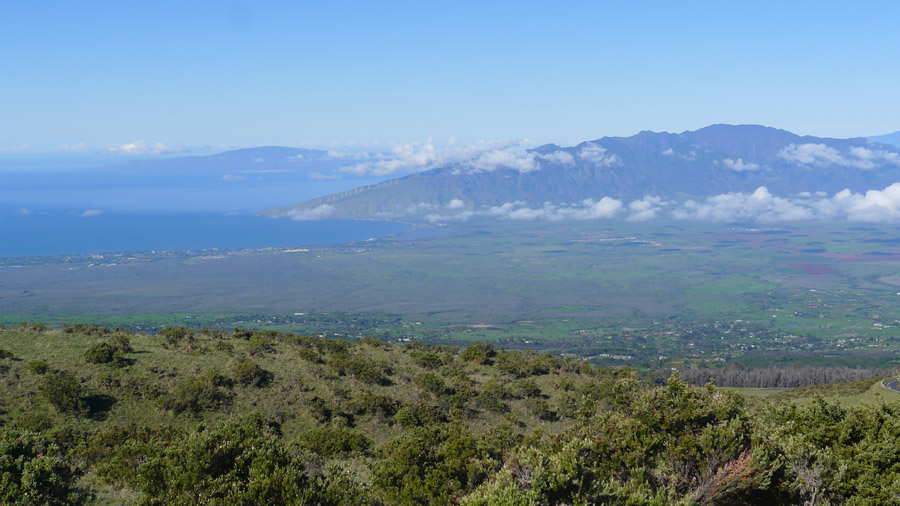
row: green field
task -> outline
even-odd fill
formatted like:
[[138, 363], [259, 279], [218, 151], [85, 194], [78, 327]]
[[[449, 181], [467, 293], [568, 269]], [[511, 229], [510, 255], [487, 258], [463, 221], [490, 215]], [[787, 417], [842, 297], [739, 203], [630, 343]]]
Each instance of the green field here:
[[290, 252], [280, 250], [84, 256], [0, 260], [0, 323], [13, 324], [22, 321], [102, 323], [149, 331], [170, 324], [226, 329], [236, 326], [319, 333], [331, 336], [450, 343], [488, 341], [515, 348], [529, 348], [589, 358], [599, 364], [653, 368], [740, 361], [749, 365], [774, 361], [897, 366], [900, 278], [900, 235], [891, 227], [852, 227], [817, 223], [767, 229], [732, 225], [672, 223], [661, 225], [584, 222], [489, 222], [451, 225], [443, 235], [414, 241], [384, 240]]

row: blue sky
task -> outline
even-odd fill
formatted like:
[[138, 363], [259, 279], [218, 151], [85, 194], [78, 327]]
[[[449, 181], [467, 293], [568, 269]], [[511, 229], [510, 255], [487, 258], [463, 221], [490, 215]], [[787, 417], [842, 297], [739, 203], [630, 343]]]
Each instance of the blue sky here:
[[568, 144], [609, 135], [630, 135], [642, 129], [680, 131], [717, 123], [759, 123], [811, 135], [844, 137], [900, 131], [899, 2], [370, 2], [59, 2], [0, 0], [0, 150], [6, 153], [97, 152], [125, 144], [147, 153], [198, 146], [211, 148], [276, 144], [293, 146], [382, 145], [456, 137], [461, 142], [520, 138]]

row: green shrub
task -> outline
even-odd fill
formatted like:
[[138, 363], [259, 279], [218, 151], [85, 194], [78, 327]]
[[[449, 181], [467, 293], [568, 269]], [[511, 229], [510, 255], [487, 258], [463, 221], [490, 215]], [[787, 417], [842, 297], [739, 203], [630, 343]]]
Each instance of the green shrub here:
[[509, 393], [505, 387], [495, 380], [490, 380], [483, 385], [476, 398], [479, 405], [486, 410], [496, 413], [505, 413], [509, 411], [509, 407], [503, 400], [510, 398]]
[[83, 414], [87, 411], [87, 407], [84, 401], [84, 391], [82, 386], [78, 379], [71, 373], [64, 371], [53, 371], [44, 375], [41, 385], [41, 393], [44, 398], [59, 411], [63, 413], [78, 415]]
[[436, 369], [442, 366], [443, 362], [440, 355], [436, 353], [426, 353], [416, 352], [413, 356], [413, 361], [421, 367], [428, 369]]
[[239, 328], [234, 328], [231, 337], [237, 339], [249, 340], [254, 335], [254, 331], [249, 329]]
[[522, 397], [540, 397], [542, 394], [541, 390], [537, 384], [537, 383], [530, 379], [523, 379], [515, 383], [515, 387], [518, 393]]
[[63, 324], [62, 326], [64, 334], [80, 334], [90, 336], [103, 336], [108, 335], [113, 331], [108, 327], [95, 325], [79, 324]]
[[310, 477], [305, 473], [306, 463], [292, 456], [280, 439], [277, 429], [258, 417], [249, 417], [228, 422], [211, 430], [196, 433], [172, 445], [159, 455], [150, 457], [138, 470], [136, 485], [144, 495], [142, 503], [149, 506], [210, 504], [221, 505], [303, 504], [334, 505], [371, 504], [363, 489], [354, 483], [344, 474], [330, 471], [321, 476]]
[[546, 400], [539, 398], [530, 398], [525, 401], [526, 408], [535, 416], [542, 420], [549, 421], [553, 421], [557, 419], [557, 415], [550, 407]]
[[28, 432], [2, 431], [0, 435], [0, 504], [41, 505], [57, 506], [56, 505], [84, 504], [88, 498], [88, 494], [76, 486], [79, 475], [78, 470], [66, 460], [59, 447], [46, 437]]
[[273, 376], [270, 372], [265, 370], [247, 357], [235, 363], [232, 367], [232, 377], [239, 384], [247, 386], [261, 387], [266, 385], [271, 382]]
[[125, 335], [117, 334], [112, 336], [109, 340], [110, 345], [114, 347], [119, 351], [123, 353], [133, 353], [134, 351], [131, 345], [130, 339]]
[[176, 327], [172, 326], [167, 326], [157, 332], [157, 336], [162, 337], [168, 345], [175, 345], [184, 340], [192, 340], [194, 337], [194, 332], [186, 326], [180, 326]]
[[97, 343], [91, 346], [85, 353], [85, 359], [88, 363], [99, 364], [104, 364], [113, 362], [116, 357], [117, 349], [108, 343], [104, 342], [100, 343]]
[[341, 376], [348, 375], [368, 384], [386, 384], [390, 382], [387, 377], [391, 372], [389, 368], [376, 362], [361, 357], [345, 356], [341, 354], [328, 360], [328, 364], [336, 374]]
[[437, 396], [441, 396], [446, 394], [451, 393], [440, 376], [434, 373], [427, 372], [418, 376], [415, 381], [416, 385], [424, 390]]
[[228, 404], [233, 394], [228, 389], [231, 385], [231, 380], [217, 373], [209, 373], [201, 377], [186, 378], [178, 382], [170, 394], [160, 399], [163, 407], [176, 413], [188, 412], [198, 414], [204, 411], [218, 409]]
[[300, 446], [327, 458], [360, 455], [366, 452], [371, 446], [371, 441], [362, 434], [343, 427], [328, 426], [312, 429], [303, 433], [298, 440]]
[[398, 410], [393, 419], [400, 425], [404, 427], [415, 427], [430, 426], [447, 420], [435, 407], [421, 402], [405, 405]]
[[255, 334], [248, 340], [248, 346], [247, 350], [250, 355], [261, 355], [272, 352], [274, 351], [274, 347], [271, 341], [271, 339], [263, 335]]
[[11, 352], [5, 349], [0, 348], [0, 359], [14, 359], [15, 355]]
[[462, 354], [463, 360], [474, 363], [487, 365], [491, 363], [491, 359], [496, 356], [497, 352], [493, 345], [485, 343], [476, 343], [467, 347], [466, 347]]
[[41, 375], [46, 373], [51, 370], [51, 366], [45, 360], [39, 359], [29, 361], [28, 365], [29, 369], [36, 374]]
[[424, 505], [454, 504], [455, 499], [480, 483], [496, 465], [486, 458], [477, 441], [465, 427], [455, 425], [448, 427], [432, 427], [418, 428], [404, 433], [379, 449], [380, 464], [373, 471], [372, 485], [380, 493], [383, 504]]

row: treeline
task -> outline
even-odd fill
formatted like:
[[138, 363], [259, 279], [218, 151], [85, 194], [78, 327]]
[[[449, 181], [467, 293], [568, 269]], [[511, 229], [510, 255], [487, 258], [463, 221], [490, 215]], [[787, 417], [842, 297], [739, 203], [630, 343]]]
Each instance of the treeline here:
[[810, 367], [774, 366], [750, 369], [731, 366], [720, 368], [703, 368], [687, 369], [680, 371], [683, 381], [696, 386], [702, 386], [709, 382], [721, 387], [772, 388], [797, 388], [818, 385], [847, 382], [888, 376], [893, 372], [889, 369], [856, 368], [846, 367]]

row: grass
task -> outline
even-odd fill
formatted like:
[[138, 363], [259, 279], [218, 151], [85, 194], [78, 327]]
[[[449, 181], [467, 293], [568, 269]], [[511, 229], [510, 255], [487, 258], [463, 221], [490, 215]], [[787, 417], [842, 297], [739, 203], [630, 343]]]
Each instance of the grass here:
[[884, 403], [900, 401], [900, 393], [888, 390], [881, 386], [881, 378], [849, 382], [819, 385], [790, 389], [729, 388], [722, 388], [726, 390], [738, 392], [752, 399], [758, 399], [770, 402], [794, 402], [802, 405], [810, 403], [815, 396], [820, 396], [831, 402], [836, 402], [844, 407], [852, 407], [862, 405], [875, 405]]
[[[357, 337], [401, 338], [446, 343], [464, 343], [480, 340], [583, 356], [622, 353], [637, 357], [627, 365], [645, 369], [670, 365], [656, 358], [660, 355], [694, 363], [721, 359], [734, 360], [753, 352], [760, 345], [775, 350], [771, 340], [791, 335], [816, 338], [831, 347], [851, 333], [864, 340], [852, 346], [888, 353], [900, 353], [900, 342], [890, 340], [892, 331], [873, 330], [873, 323], [889, 325], [900, 319], [897, 287], [876, 280], [894, 274], [900, 265], [893, 256], [860, 256], [859, 252], [893, 251], [895, 246], [863, 242], [873, 233], [822, 224], [787, 227], [779, 234], [743, 230], [741, 226], [673, 223], [664, 227], [634, 224], [490, 222], [456, 226], [447, 235], [412, 241], [392, 240], [310, 249], [308, 253], [240, 252], [213, 259], [163, 257], [99, 268], [93, 258], [43, 259], [16, 264], [17, 260], [0, 259], [0, 323], [13, 324], [24, 320], [49, 322], [95, 322], [147, 331], [174, 323], [225, 329], [240, 326]], [[748, 321], [766, 335], [759, 344], [755, 337], [698, 351], [669, 336], [689, 336], [699, 328], [717, 329], [736, 320]], [[831, 269], [806, 271], [797, 264], [825, 265]], [[705, 341], [734, 334], [705, 333]], [[589, 336], [620, 336], [607, 342]], [[297, 312], [315, 317], [293, 318]], [[823, 253], [802, 253], [810, 247]], [[523, 320], [536, 322], [530, 325], [515, 325]], [[483, 323], [491, 328], [471, 327]]]

